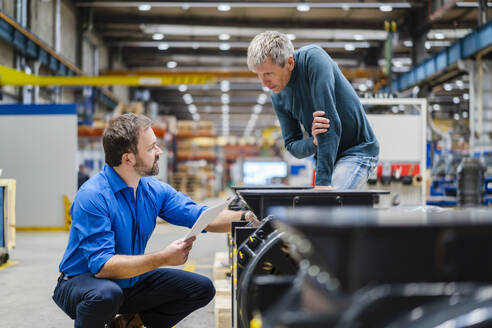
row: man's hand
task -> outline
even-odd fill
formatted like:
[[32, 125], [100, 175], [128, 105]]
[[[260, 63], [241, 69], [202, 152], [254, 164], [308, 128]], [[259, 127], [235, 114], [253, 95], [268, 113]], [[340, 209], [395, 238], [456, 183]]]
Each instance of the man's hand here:
[[254, 227], [258, 227], [260, 225], [260, 221], [258, 220], [256, 216], [252, 211], [248, 211], [246, 214], [245, 218], [246, 220], [251, 222], [251, 226]]
[[333, 190], [332, 186], [316, 186], [315, 185], [314, 190]]
[[317, 135], [323, 133], [327, 132], [327, 131], [330, 126], [330, 120], [324, 117], [325, 113], [324, 111], [317, 111], [313, 113], [313, 115], [312, 132], [314, 145], [317, 146]]
[[193, 243], [197, 238], [194, 236], [184, 241], [180, 239], [173, 242], [159, 253], [165, 258], [166, 265], [173, 266], [182, 265], [187, 261], [189, 253], [192, 248]]

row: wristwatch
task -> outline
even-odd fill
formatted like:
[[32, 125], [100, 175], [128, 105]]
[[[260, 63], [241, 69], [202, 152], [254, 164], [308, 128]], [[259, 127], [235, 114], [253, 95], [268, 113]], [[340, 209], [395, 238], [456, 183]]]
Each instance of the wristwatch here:
[[243, 211], [241, 214], [241, 216], [240, 220], [242, 221], [246, 221], [246, 217], [247, 211]]

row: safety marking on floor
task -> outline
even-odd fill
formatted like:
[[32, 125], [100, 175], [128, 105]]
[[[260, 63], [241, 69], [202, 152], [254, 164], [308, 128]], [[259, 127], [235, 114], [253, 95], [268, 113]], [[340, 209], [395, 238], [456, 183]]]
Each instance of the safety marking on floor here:
[[185, 265], [183, 269], [183, 270], [191, 272], [194, 272], [196, 267], [196, 261], [194, 260], [189, 260]]
[[18, 261], [9, 261], [5, 263], [6, 264], [0, 265], [0, 270], [7, 268], [14, 265], [18, 264]]

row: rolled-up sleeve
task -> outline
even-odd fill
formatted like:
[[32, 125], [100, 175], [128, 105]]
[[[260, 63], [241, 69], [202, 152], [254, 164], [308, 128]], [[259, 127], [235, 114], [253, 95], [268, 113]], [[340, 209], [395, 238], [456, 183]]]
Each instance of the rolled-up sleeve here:
[[115, 255], [115, 245], [114, 234], [111, 228], [111, 223], [106, 202], [102, 195], [94, 191], [89, 190], [85, 190], [77, 194], [77, 201], [74, 201], [71, 211], [72, 219], [72, 228], [77, 230], [79, 238], [79, 247], [82, 251], [82, 253], [88, 262], [89, 269], [93, 274], [97, 274], [108, 260]]
[[175, 225], [188, 227], [191, 228], [203, 211], [204, 211], [209, 207], [200, 205], [193, 201], [189, 196], [177, 191], [169, 185], [156, 180], [153, 187], [157, 189], [157, 197], [158, 207], [160, 203], [159, 217], [168, 222]]

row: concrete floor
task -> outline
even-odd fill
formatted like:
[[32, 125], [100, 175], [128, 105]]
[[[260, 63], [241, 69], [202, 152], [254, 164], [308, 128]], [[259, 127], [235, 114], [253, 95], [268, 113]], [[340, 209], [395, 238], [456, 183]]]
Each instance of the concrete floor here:
[[[26, 328], [39, 327], [48, 328], [73, 327], [73, 321], [58, 308], [51, 298], [58, 274], [58, 265], [64, 251], [68, 238], [68, 232], [17, 232], [16, 248], [10, 252], [10, 261], [18, 261], [15, 265], [0, 270], [0, 327], [11, 328]], [[212, 268], [215, 252], [223, 252], [227, 250], [225, 234], [208, 233], [199, 236], [189, 256], [188, 265], [195, 265], [195, 272], [212, 278]], [[158, 224], [156, 229], [147, 246], [147, 252], [155, 251], [166, 246], [172, 241], [183, 237], [188, 229], [167, 224]], [[213, 301], [205, 307], [193, 313], [178, 324], [175, 328], [207, 328], [214, 327], [214, 318]]]

